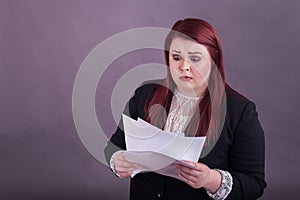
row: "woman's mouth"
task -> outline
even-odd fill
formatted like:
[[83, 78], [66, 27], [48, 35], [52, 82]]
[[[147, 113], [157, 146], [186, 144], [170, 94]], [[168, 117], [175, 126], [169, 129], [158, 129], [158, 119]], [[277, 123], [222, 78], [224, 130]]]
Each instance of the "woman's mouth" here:
[[181, 79], [179, 80], [185, 81], [189, 81], [193, 79], [192, 77], [188, 76], [183, 76], [179, 77]]

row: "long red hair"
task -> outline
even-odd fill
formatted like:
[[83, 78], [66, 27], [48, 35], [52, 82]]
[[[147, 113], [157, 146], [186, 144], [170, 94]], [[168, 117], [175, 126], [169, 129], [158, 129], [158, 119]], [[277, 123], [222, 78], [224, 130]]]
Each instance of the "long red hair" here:
[[[223, 59], [223, 55], [220, 40], [215, 29], [207, 22], [200, 19], [189, 18], [177, 21], [173, 26], [172, 29], [167, 36], [165, 40], [164, 48], [165, 63], [169, 66], [169, 51], [172, 40], [176, 37], [182, 37], [191, 39], [206, 47], [211, 57], [213, 65], [207, 87], [212, 89], [206, 89], [204, 96], [199, 103], [199, 112], [195, 112], [195, 113], [187, 128], [185, 133], [189, 136], [207, 136], [208, 138], [216, 138], [216, 130], [211, 128], [219, 125], [211, 122], [216, 120], [212, 118], [212, 113], [217, 111], [212, 110], [212, 104], [220, 104], [225, 95], [220, 94], [220, 89], [217, 88], [218, 84], [224, 87], [225, 85], [225, 77]], [[146, 121], [160, 128], [163, 128], [167, 118], [167, 115], [173, 95], [173, 91], [176, 86], [171, 76], [169, 67], [167, 69], [167, 76], [162, 83], [153, 87], [154, 93], [152, 96], [148, 96], [147, 101], [144, 107]], [[214, 70], [220, 77], [219, 83], [215, 83], [215, 78], [211, 78]], [[217, 127], [218, 132], [220, 127]], [[210, 132], [209, 129], [213, 129]]]

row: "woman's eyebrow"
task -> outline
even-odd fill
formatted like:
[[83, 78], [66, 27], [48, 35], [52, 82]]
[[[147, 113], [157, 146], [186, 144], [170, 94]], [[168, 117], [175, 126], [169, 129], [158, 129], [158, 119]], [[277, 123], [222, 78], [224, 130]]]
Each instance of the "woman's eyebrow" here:
[[188, 52], [188, 54], [204, 54], [201, 52]]
[[172, 52], [179, 53], [181, 53], [181, 51], [173, 50], [172, 51]]
[[[188, 54], [204, 54], [201, 52], [188, 52]], [[180, 54], [182, 52], [177, 50], [172, 50], [172, 52]]]

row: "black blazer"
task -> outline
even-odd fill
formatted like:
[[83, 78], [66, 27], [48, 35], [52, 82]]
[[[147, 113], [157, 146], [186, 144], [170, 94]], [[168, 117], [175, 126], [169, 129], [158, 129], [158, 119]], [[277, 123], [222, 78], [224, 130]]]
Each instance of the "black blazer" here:
[[[263, 190], [266, 186], [265, 177], [265, 143], [263, 130], [258, 119], [258, 115], [256, 111], [255, 104], [236, 92], [228, 86], [226, 86], [227, 104], [227, 110], [223, 129], [219, 138], [212, 150], [203, 158], [199, 159], [199, 162], [203, 163], [212, 168], [216, 168], [230, 172], [233, 178], [233, 186], [232, 190], [226, 199], [242, 200], [245, 199], [256, 199], [263, 194]], [[203, 188], [195, 189], [184, 182], [174, 178], [161, 175], [154, 172], [139, 173], [131, 179], [130, 188], [130, 200], [151, 200], [155, 199], [176, 200], [181, 200], [186, 199], [190, 200], [211, 199]], [[149, 93], [155, 93], [154, 84], [147, 84], [137, 88], [134, 95], [129, 101], [126, 106], [124, 113], [134, 119], [138, 117], [144, 119], [144, 105]], [[122, 149], [126, 149], [125, 139], [123, 129], [122, 119], [116, 131], [112, 136], [105, 149], [105, 155], [108, 163], [113, 153], [118, 150]]]

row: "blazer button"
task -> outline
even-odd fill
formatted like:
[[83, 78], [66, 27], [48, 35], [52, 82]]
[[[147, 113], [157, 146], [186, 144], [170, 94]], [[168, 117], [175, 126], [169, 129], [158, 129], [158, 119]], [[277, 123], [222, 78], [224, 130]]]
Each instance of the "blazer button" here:
[[159, 193], [157, 194], [158, 198], [161, 198], [163, 196], [161, 195], [163, 194]]

